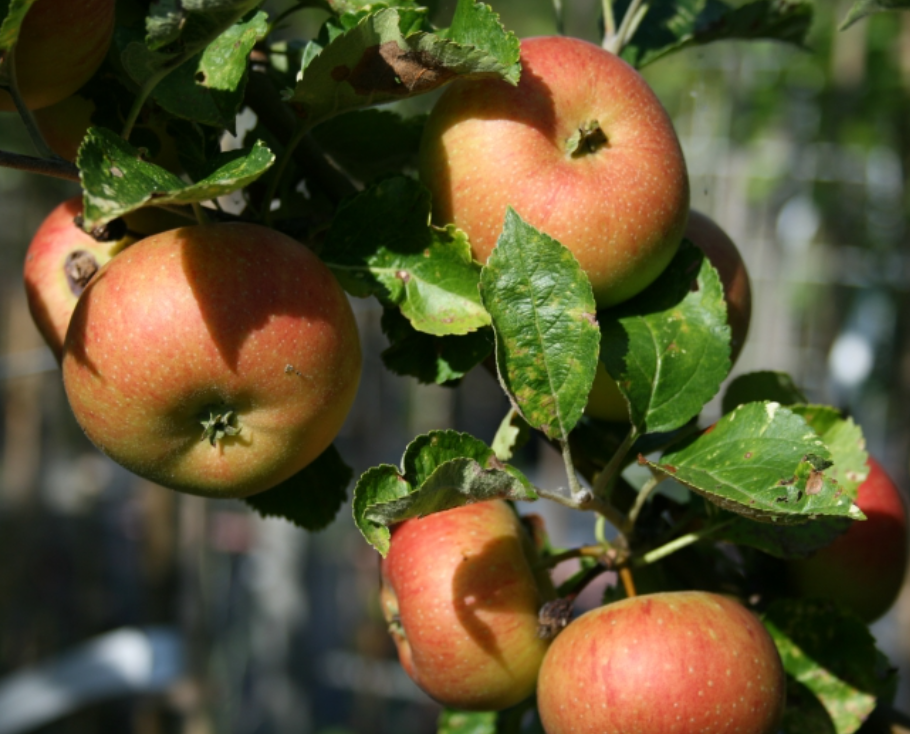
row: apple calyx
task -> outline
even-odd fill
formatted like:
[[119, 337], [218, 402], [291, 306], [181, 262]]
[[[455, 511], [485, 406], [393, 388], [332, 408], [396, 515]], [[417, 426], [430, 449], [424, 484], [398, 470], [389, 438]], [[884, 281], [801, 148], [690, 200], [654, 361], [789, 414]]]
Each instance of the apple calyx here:
[[572, 159], [595, 153], [602, 148], [608, 145], [609, 140], [596, 119], [578, 126], [577, 131], [566, 141], [566, 149]]
[[571, 618], [576, 595], [574, 594], [546, 602], [539, 610], [537, 635], [541, 639], [550, 640], [557, 636], [569, 623]]
[[80, 249], [67, 254], [63, 268], [68, 284], [73, 295], [78, 298], [100, 267], [93, 253]]
[[232, 409], [225, 412], [217, 412], [211, 408], [209, 418], [200, 421], [204, 429], [200, 441], [208, 440], [213, 447], [226, 436], [235, 436], [239, 434], [241, 430], [237, 423], [237, 415]]

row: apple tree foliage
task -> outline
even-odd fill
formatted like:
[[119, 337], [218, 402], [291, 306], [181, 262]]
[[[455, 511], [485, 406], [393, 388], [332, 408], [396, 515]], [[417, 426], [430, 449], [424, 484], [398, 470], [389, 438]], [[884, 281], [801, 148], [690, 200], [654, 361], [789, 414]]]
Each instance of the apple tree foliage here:
[[[390, 343], [381, 356], [387, 369], [425, 383], [453, 386], [472, 369], [490, 369], [513, 406], [492, 442], [445, 429], [418, 436], [404, 449], [401, 464], [372, 467], [355, 482], [352, 504], [355, 524], [368, 542], [385, 555], [392, 523], [487, 499], [549, 500], [606, 518], [620, 533], [602, 549], [618, 568], [633, 569], [640, 591], [672, 589], [682, 584], [762, 599], [759, 607], [791, 677], [785, 731], [855, 732], [896, 681], [863, 624], [830, 604], [784, 599], [769, 570], [776, 560], [807, 556], [863, 518], [853, 501], [866, 472], [863, 436], [851, 419], [826, 406], [811, 405], [787, 376], [766, 371], [741, 376], [722, 395], [723, 417], [708, 429], [699, 418], [731, 370], [726, 309], [718, 274], [699, 249], [685, 239], [671, 265], [648, 289], [626, 302], [597, 313], [589, 282], [569, 250], [509, 210], [495, 251], [485, 264], [473, 261], [467, 236], [456, 227], [430, 224], [431, 196], [413, 177], [423, 119], [387, 105], [436, 90], [459, 76], [519, 80], [519, 42], [485, 3], [459, 0], [448, 27], [437, 27], [432, 11], [412, 0], [358, 4], [345, 0], [313, 0], [289, 8], [319, 7], [327, 17], [315, 38], [276, 42], [272, 35], [285, 18], [264, 13], [258, 0], [175, 0], [150, 4], [139, 3], [120, 20], [107, 61], [82, 91], [97, 106], [74, 167], [60, 160], [33, 161], [35, 170], [78, 180], [84, 189], [85, 227], [88, 232], [143, 206], [202, 212], [202, 204], [233, 193], [244, 203], [239, 216], [206, 207], [205, 217], [258, 221], [291, 234], [316, 251], [353, 297], [378, 299], [383, 308], [382, 328]], [[773, 39], [803, 47], [814, 9], [811, 0], [614, 0], [600, 22], [607, 46], [638, 68], [687, 47], [722, 40]], [[330, 523], [347, 501], [353, 472], [332, 446], [318, 460], [280, 486], [245, 500], [257, 510], [314, 531]], [[521, 440], [537, 432], [563, 456], [569, 477], [567, 489], [539, 487], [508, 461]], [[443, 712], [440, 734], [535, 731], [531, 701], [501, 713]], [[629, 423], [608, 425], [583, 415], [599, 359], [617, 382], [629, 408]], [[135, 124], [156, 115], [176, 142], [183, 176], [155, 166]], [[0, 1], [0, 86], [8, 88], [18, 29], [33, 0]], [[222, 152], [219, 142], [245, 106], [258, 118], [237, 149]], [[909, 3], [898, 0], [857, 0], [842, 25]], [[652, 478], [635, 490], [620, 472], [638, 461]], [[651, 492], [666, 477], [684, 488], [674, 496]], [[570, 549], [545, 548], [553, 557]], [[584, 570], [598, 564], [586, 556]]]

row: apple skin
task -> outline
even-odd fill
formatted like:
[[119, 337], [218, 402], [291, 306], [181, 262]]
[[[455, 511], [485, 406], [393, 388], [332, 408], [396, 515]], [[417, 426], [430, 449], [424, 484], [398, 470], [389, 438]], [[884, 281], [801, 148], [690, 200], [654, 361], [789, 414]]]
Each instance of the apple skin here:
[[[475, 259], [485, 262], [496, 244], [509, 205], [525, 219], [570, 249], [590, 279], [598, 307], [604, 308], [632, 297], [652, 282], [672, 259], [683, 234], [689, 208], [689, 187], [685, 162], [676, 133], [661, 103], [638, 73], [618, 57], [590, 43], [567, 37], [540, 37], [521, 41], [522, 76], [517, 88], [501, 80], [455, 80], [431, 110], [419, 151], [419, 178], [433, 193], [433, 220], [439, 224], [454, 223], [469, 235]], [[592, 121], [597, 121], [608, 142], [575, 157], [566, 150], [569, 139]]]
[[533, 544], [511, 507], [503, 501], [486, 501], [406, 521], [394, 527], [389, 552], [381, 564], [381, 605], [397, 647], [401, 664], [418, 686], [443, 705], [463, 710], [499, 710], [516, 704], [534, 692], [537, 673], [549, 642], [537, 637], [539, 608], [555, 594], [547, 572], [532, 570], [537, 558]]
[[[57, 103], [75, 92], [94, 74], [105, 58], [113, 35], [115, 16], [115, 0], [38, 0], [28, 11], [22, 24], [15, 51], [17, 79], [20, 92], [27, 107], [32, 111]], [[15, 106], [11, 96], [5, 91], [0, 91], [0, 111], [15, 111]]]
[[[709, 217], [695, 210], [691, 210], [684, 236], [700, 248], [719, 273], [728, 314], [727, 322], [731, 330], [731, 363], [733, 367], [740, 354], [745, 342], [751, 318], [752, 298], [749, 278], [745, 264], [736, 245], [720, 226]], [[600, 360], [585, 413], [600, 420], [614, 422], [630, 422], [629, 410], [626, 400]]]
[[100, 241], [83, 231], [74, 221], [82, 212], [82, 198], [77, 196], [62, 202], [46, 217], [33, 237], [25, 257], [23, 277], [29, 308], [34, 322], [59, 363], [61, 359], [65, 334], [78, 299], [93, 274], [119, 251], [147, 235], [178, 227], [187, 221], [169, 213], [153, 209], [138, 210], [124, 217], [127, 233], [107, 241]]
[[697, 734], [773, 734], [777, 729], [785, 704], [785, 676], [776, 647], [758, 618], [734, 600], [711, 593], [690, 591], [660, 593], [634, 597], [589, 611], [572, 622], [554, 639], [540, 670], [537, 703], [546, 734]]
[[908, 565], [908, 526], [905, 506], [900, 492], [878, 461], [869, 456], [868, 461], [869, 475], [859, 487], [856, 503], [868, 520], [853, 523], [846, 532], [829, 545], [807, 559], [788, 561], [789, 584], [799, 597], [817, 597], [833, 600], [857, 614], [863, 621], [870, 623], [884, 615], [892, 606], [904, 584]]
[[[161, 485], [192, 494], [221, 498], [247, 496], [269, 489], [305, 467], [330, 445], [344, 422], [357, 390], [361, 368], [359, 336], [350, 304], [332, 273], [311, 251], [288, 236], [247, 222], [186, 227], [150, 236], [123, 251], [100, 270], [81, 295], [67, 331], [62, 364], [64, 385], [73, 413], [90, 440], [105, 454], [135, 473]], [[203, 423], [213, 416], [223, 416], [217, 424], [239, 430], [238, 435], [217, 435], [202, 441]]]

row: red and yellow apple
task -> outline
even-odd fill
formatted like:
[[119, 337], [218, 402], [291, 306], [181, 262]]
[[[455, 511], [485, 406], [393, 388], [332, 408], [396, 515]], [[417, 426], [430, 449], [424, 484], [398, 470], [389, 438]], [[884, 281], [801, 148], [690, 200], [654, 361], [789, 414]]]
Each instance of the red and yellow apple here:
[[818, 551], [808, 559], [792, 560], [788, 563], [790, 586], [801, 597], [818, 597], [836, 601], [855, 613], [867, 623], [882, 617], [894, 603], [905, 581], [909, 554], [906, 508], [899, 490], [878, 461], [868, 457], [868, 478], [859, 486], [856, 504], [868, 519], [853, 523], [845, 533], [828, 546]]
[[[728, 324], [731, 330], [731, 364], [735, 363], [744, 345], [751, 317], [752, 300], [749, 278], [744, 262], [734, 242], [713, 219], [697, 211], [691, 210], [684, 236], [700, 248], [719, 273], [726, 305]], [[616, 383], [600, 360], [586, 409], [586, 414], [601, 420], [616, 422], [629, 422], [629, 408]]]
[[107, 232], [98, 239], [84, 232], [76, 220], [82, 213], [82, 197], [73, 197], [58, 205], [45, 219], [33, 237], [25, 257], [24, 272], [24, 283], [30, 311], [37, 328], [59, 362], [62, 356], [63, 343], [72, 313], [79, 297], [93, 275], [120, 250], [147, 235], [178, 227], [187, 221], [170, 213], [154, 208], [138, 210], [117, 221], [107, 228]]
[[444, 705], [463, 710], [499, 710], [515, 704], [533, 694], [538, 671], [548, 643], [538, 637], [538, 612], [543, 603], [553, 598], [554, 591], [546, 571], [536, 570], [536, 551], [512, 507], [501, 501], [486, 501], [403, 522], [393, 528], [389, 552], [381, 565], [381, 604], [404, 669], [423, 690]]
[[331, 272], [307, 247], [274, 230], [245, 222], [179, 228], [145, 238], [109, 261], [89, 283], [75, 307], [64, 344], [62, 368], [66, 393], [77, 421], [99, 449], [133, 472], [159, 484], [188, 493], [214, 497], [244, 497], [269, 489], [305, 467], [330, 445], [343, 424], [357, 391], [362, 366], [358, 332], [349, 301]]
[[439, 224], [454, 223], [469, 235], [475, 259], [485, 262], [496, 244], [510, 205], [527, 221], [570, 249], [590, 278], [598, 307], [610, 306], [630, 298], [651, 283], [672, 259], [684, 232], [689, 206], [689, 188], [685, 162], [675, 130], [657, 97], [634, 68], [598, 46], [570, 37], [540, 37], [521, 41], [522, 74], [517, 87], [500, 80], [457, 80], [451, 84], [432, 110], [422, 138], [419, 157], [419, 176], [433, 195], [433, 220]]
[[746, 608], [726, 597], [704, 592], [670, 592], [633, 597], [589, 611], [570, 623], [552, 642], [541, 667], [537, 689], [539, 711], [546, 734], [698, 734], [775, 734], [785, 704], [785, 675], [776, 647], [761, 622]]
[[[113, 35], [115, 16], [115, 0], [37, 0], [28, 11], [22, 24], [15, 50], [16, 76], [20, 93], [27, 107], [34, 110], [57, 103], [77, 91], [97, 70], [105, 58]], [[14, 111], [16, 106], [8, 92], [0, 90], [0, 111]]]

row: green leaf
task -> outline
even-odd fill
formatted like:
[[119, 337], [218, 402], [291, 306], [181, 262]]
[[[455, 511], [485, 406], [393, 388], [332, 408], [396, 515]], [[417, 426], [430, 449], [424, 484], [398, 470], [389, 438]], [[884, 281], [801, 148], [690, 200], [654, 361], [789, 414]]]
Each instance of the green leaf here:
[[[850, 734], [858, 729], [875, 707], [877, 698], [889, 693], [895, 684], [895, 671], [889, 671], [885, 656], [876, 649], [874, 640], [864, 623], [852, 616], [837, 609], [831, 602], [811, 600], [780, 600], [773, 603], [764, 616], [764, 624], [772, 636], [789, 677], [812, 693], [828, 712], [836, 734]], [[787, 718], [794, 720], [797, 712], [787, 712]]]
[[[22, 23], [28, 11], [37, 0], [10, 0], [3, 16], [3, 21], [0, 25], [0, 52], [4, 52], [14, 47], [17, 42]], [[0, 58], [0, 71], [5, 72], [6, 68]]]
[[467, 433], [448, 430], [430, 432], [417, 437], [407, 447], [402, 460], [403, 471], [409, 482], [416, 488], [420, 487], [432, 476], [439, 466], [454, 459], [465, 458], [471, 459], [488, 468], [498, 465], [493, 450], [482, 441]]
[[140, 87], [150, 84], [154, 86], [169, 74], [201, 52], [223, 33], [260, 4], [263, 0], [165, 0], [152, 4], [146, 26], [147, 34], [144, 40], [130, 30], [118, 28], [115, 34], [115, 46], [120, 50], [120, 61], [129, 77]]
[[740, 405], [752, 402], [766, 401], [777, 402], [783, 405], [792, 405], [807, 402], [807, 399], [788, 374], [782, 372], [768, 371], [760, 371], [738, 376], [728, 386], [722, 401], [722, 413], [729, 413]]
[[415, 377], [419, 382], [427, 384], [451, 384], [461, 379], [488, 356], [493, 348], [493, 336], [487, 328], [465, 335], [434, 336], [415, 330], [398, 309], [385, 308], [381, 320], [381, 328], [390, 341], [390, 346], [381, 353], [381, 358], [387, 369], [396, 374]]
[[325, 263], [336, 272], [344, 286], [355, 295], [375, 295], [390, 304], [397, 305], [416, 330], [437, 336], [466, 334], [489, 324], [490, 317], [482, 305], [478, 291], [479, 265], [472, 260], [470, 246], [465, 234], [451, 226], [441, 230], [430, 226], [430, 193], [412, 178], [399, 177], [384, 180], [341, 204], [328, 234], [322, 256]]
[[453, 431], [434, 431], [418, 437], [407, 447], [402, 459], [402, 469], [387, 465], [374, 468], [363, 474], [355, 489], [354, 514], [356, 524], [366, 539], [384, 556], [388, 552], [390, 534], [386, 526], [404, 519], [495, 498], [532, 500], [537, 498], [527, 479], [515, 468], [498, 461], [491, 448], [470, 434]]
[[837, 518], [829, 517], [821, 518], [799, 525], [780, 525], [754, 521], [745, 517], [734, 515], [731, 523], [725, 524], [713, 538], [756, 548], [772, 556], [784, 559], [807, 558], [820, 549], [827, 546], [848, 530], [854, 521], [847, 518]]
[[407, 495], [412, 488], [396, 467], [389, 465], [381, 465], [370, 469], [361, 476], [354, 490], [353, 517], [356, 525], [366, 540], [385, 556], [389, 550], [390, 532], [385, 525], [371, 521], [366, 516], [366, 512], [372, 505]]
[[518, 414], [512, 407], [502, 421], [492, 442], [492, 448], [497, 458], [501, 461], [508, 461], [513, 455], [515, 451], [523, 446], [528, 442], [530, 435], [530, 427]]
[[850, 417], [846, 418], [836, 409], [830, 406], [810, 405], [788, 406], [792, 412], [802, 416], [827, 446], [833, 465], [824, 473], [835, 482], [843, 492], [849, 495], [853, 500], [857, 498], [858, 488], [867, 476], [868, 472], [867, 459], [868, 455], [865, 449], [865, 441], [860, 428]]
[[[620, 55], [638, 69], [669, 54], [691, 46], [707, 44], [715, 41], [736, 39], [749, 40], [771, 39], [790, 43], [803, 47], [812, 20], [813, 6], [809, 0], [651, 0], [649, 9], [634, 35]], [[615, 18], [622, 18], [631, 0], [617, 0], [613, 3]]]
[[481, 501], [500, 499], [520, 501], [533, 501], [538, 498], [526, 479], [519, 474], [499, 469], [486, 469], [473, 459], [458, 458], [443, 463], [425, 480], [417, 490], [400, 499], [372, 505], [365, 515], [369, 520], [386, 526], [411, 518], [424, 516]]
[[650, 466], [684, 484], [719, 506], [754, 520], [785, 523], [802, 523], [819, 516], [849, 517], [856, 520], [863, 517], [851, 498], [825, 473], [831, 453], [802, 417], [775, 403], [750, 403], [737, 408], [686, 446], [663, 455], [658, 462], [647, 462]]
[[268, 29], [268, 16], [261, 11], [247, 21], [234, 24], [209, 44], [202, 53], [177, 68], [157, 85], [153, 94], [154, 100], [169, 112], [179, 117], [235, 132], [235, 120], [243, 100], [247, 77], [247, 57], [257, 41], [265, 36]]
[[489, 5], [471, 0], [458, 0], [451, 27], [439, 34], [464, 46], [471, 46], [485, 51], [498, 60], [506, 70], [504, 78], [512, 84], [517, 84], [520, 76], [519, 57], [520, 43], [518, 38], [511, 32], [504, 33], [499, 17]]
[[671, 263], [656, 281], [636, 297], [618, 306], [599, 313], [602, 332], [601, 359], [630, 405], [632, 424], [642, 433], [668, 432], [679, 428], [701, 412], [703, 407], [718, 391], [730, 368], [730, 331], [721, 283], [718, 274], [701, 250], [685, 239]]
[[518, 55], [507, 65], [487, 51], [473, 46], [465, 46], [430, 33], [418, 32], [404, 35], [400, 26], [400, 16], [396, 9], [388, 8], [364, 17], [356, 26], [332, 39], [302, 71], [297, 84], [289, 100], [307, 126], [312, 127], [339, 113], [402, 99], [432, 91], [458, 76], [487, 77], [511, 79], [517, 73]]
[[872, 14], [880, 12], [895, 10], [909, 10], [909, 0], [856, 0], [839, 27], [839, 30], [845, 30], [859, 20]]
[[497, 734], [497, 712], [467, 712], [448, 709], [444, 709], [439, 716], [437, 724], [437, 734]]
[[504, 229], [481, 275], [481, 294], [494, 324], [498, 372], [501, 383], [527, 423], [553, 438], [565, 440], [581, 416], [593, 383], [597, 362], [599, 335], [591, 284], [571, 252], [558, 242], [525, 222], [511, 207], [507, 212]]
[[386, 110], [367, 109], [341, 114], [318, 126], [312, 132], [313, 137], [324, 151], [338, 164], [354, 177], [365, 182], [390, 173], [399, 173], [405, 168], [416, 169], [419, 144], [426, 118], [425, 115], [404, 118], [394, 112]]
[[247, 186], [261, 176], [274, 163], [274, 156], [268, 148], [258, 143], [251, 149], [222, 154], [213, 163], [216, 168], [200, 181], [189, 184], [164, 169], [142, 160], [139, 151], [108, 129], [93, 127], [89, 131], [79, 151], [78, 162], [84, 194], [84, 228], [89, 231], [147, 204], [154, 199], [156, 204], [187, 204], [210, 200]]
[[[724, 528], [717, 538], [757, 548], [771, 555], [782, 558], [803, 558], [828, 545], [847, 530], [853, 521], [846, 518], [826, 517], [798, 526], [784, 526], [753, 522], [741, 517]], [[837, 409], [826, 406], [797, 405], [788, 407], [790, 411], [803, 417], [828, 448], [833, 465], [824, 470], [824, 474], [844, 493], [853, 499], [857, 498], [857, 488], [867, 475], [866, 453], [860, 428], [849, 418], [843, 418]], [[791, 390], [785, 390], [782, 394], [795, 396]], [[777, 373], [763, 373], [775, 378]]]
[[291, 477], [270, 490], [245, 498], [245, 502], [265, 517], [282, 517], [309, 531], [316, 531], [330, 525], [347, 498], [346, 491], [354, 473], [332, 444], [309, 465]]
[[149, 17], [146, 22], [146, 44], [149, 49], [154, 50], [177, 44], [184, 48], [206, 44], [263, 2], [260, 0], [159, 0], [151, 4]]

